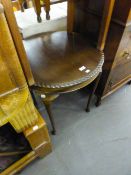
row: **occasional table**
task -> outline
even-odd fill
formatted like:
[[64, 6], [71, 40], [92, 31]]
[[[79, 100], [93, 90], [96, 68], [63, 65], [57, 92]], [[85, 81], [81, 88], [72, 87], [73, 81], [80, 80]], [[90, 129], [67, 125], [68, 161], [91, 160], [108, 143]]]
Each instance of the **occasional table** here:
[[76, 33], [70, 33], [70, 34], [65, 31], [56, 32], [50, 33], [44, 35], [44, 34], [27, 39], [23, 41], [33, 74], [35, 80], [35, 84], [32, 89], [37, 91], [41, 95], [49, 116], [52, 125], [53, 131], [52, 131], [54, 135], [56, 131], [53, 117], [50, 106], [53, 101], [61, 94], [71, 92], [82, 88], [86, 86], [92, 82], [98, 77], [95, 85], [89, 98], [87, 107], [87, 111], [89, 111], [89, 107], [92, 96], [97, 86], [99, 78], [100, 72], [102, 71], [102, 67], [104, 60], [104, 54], [100, 51], [95, 48], [88, 39]]

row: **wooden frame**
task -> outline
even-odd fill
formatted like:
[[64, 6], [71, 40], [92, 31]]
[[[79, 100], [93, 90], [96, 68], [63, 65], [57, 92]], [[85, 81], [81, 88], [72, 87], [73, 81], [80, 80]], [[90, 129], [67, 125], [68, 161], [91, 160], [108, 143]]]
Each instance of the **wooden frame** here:
[[13, 39], [17, 53], [19, 57], [19, 59], [21, 63], [22, 69], [23, 67], [24, 74], [26, 78], [27, 82], [29, 85], [33, 85], [34, 84], [34, 80], [30, 66], [28, 61], [24, 47], [22, 42], [22, 38], [18, 29], [17, 23], [15, 18], [12, 6], [12, 4], [11, 0], [0, 0], [0, 2], [2, 2], [3, 7], [4, 5], [4, 10], [7, 22], [8, 22], [8, 25]]
[[[27, 139], [29, 142], [32, 148], [32, 151], [27, 154], [19, 160], [13, 164], [1, 173], [1, 175], [10, 175], [8, 174], [14, 175], [19, 172], [23, 170], [22, 169], [34, 160], [39, 157], [43, 157], [50, 153], [52, 150], [50, 139], [48, 135], [48, 134], [47, 130], [46, 125], [39, 113], [39, 119], [35, 126], [39, 127], [34, 132], [33, 128], [34, 126], [31, 127], [24, 131], [24, 134]], [[39, 138], [38, 140], [38, 136], [39, 134]]]
[[[19, 62], [18, 57], [16, 52], [16, 48], [21, 49], [20, 45], [14, 45], [12, 38], [18, 39], [16, 35], [14, 38], [13, 37], [13, 32], [17, 31], [17, 26], [16, 29], [14, 24], [13, 26], [12, 16], [14, 20], [14, 16], [10, 13], [9, 12], [8, 19], [9, 21], [9, 15], [11, 15], [10, 29], [12, 29], [13, 30], [9, 30], [8, 24], [6, 18], [4, 9], [1, 3], [0, 4], [0, 23], [2, 27], [0, 29], [0, 36], [1, 40], [0, 49], [0, 60], [3, 67], [0, 71], [1, 72], [1, 76], [0, 83], [1, 83], [0, 90], [0, 112], [3, 111], [3, 113], [0, 113], [1, 121], [5, 122], [1, 123], [0, 127], [1, 126], [5, 125], [6, 123], [10, 123], [14, 129], [18, 132], [23, 132], [30, 145], [31, 149], [32, 148], [30, 152], [21, 159], [2, 172], [1, 175], [4, 175], [15, 174], [37, 157], [41, 157], [45, 156], [51, 152], [52, 150], [50, 138], [48, 132], [45, 121], [43, 119], [34, 106], [33, 101], [30, 95], [28, 87], [26, 82], [24, 76], [21, 66]], [[17, 97], [16, 93], [21, 95], [23, 89], [27, 92], [27, 96], [31, 99], [29, 99], [30, 104], [27, 108], [26, 104], [26, 101], [22, 102], [22, 101], [26, 95], [22, 93], [22, 97], [21, 99], [19, 95], [18, 98], [14, 98], [14, 96]], [[22, 119], [23, 117], [26, 122], [24, 114], [27, 112], [27, 117], [28, 117], [27, 121], [29, 121], [30, 125], [26, 125], [22, 127], [22, 120], [18, 116], [21, 109], [22, 111]], [[23, 128], [17, 131], [17, 127], [14, 125], [18, 122], [15, 119], [16, 115], [20, 120], [19, 121], [18, 127], [19, 126]], [[21, 150], [20, 152], [5, 152], [8, 153], [3, 155], [5, 156], [15, 154], [21, 154]], [[14, 105], [15, 109], [12, 106], [14, 99], [17, 105], [19, 106]], [[8, 4], [9, 1], [6, 0], [6, 4], [5, 5], [9, 7]], [[3, 105], [7, 107], [4, 112], [3, 108]], [[23, 42], [20, 40], [16, 40], [15, 44], [19, 41]], [[31, 123], [30, 117], [34, 119]], [[9, 112], [5, 113], [7, 109]], [[22, 48], [24, 48], [22, 42]], [[12, 121], [15, 121], [13, 125]], [[33, 116], [35, 113], [35, 117], [34, 118]], [[19, 104], [19, 100], [20, 102], [22, 104]], [[18, 111], [14, 111], [17, 109], [18, 109]], [[25, 150], [24, 154], [27, 151]], [[28, 124], [28, 122], [25, 123]], [[1, 156], [3, 156], [2, 153]], [[10, 32], [13, 31], [12, 33]]]

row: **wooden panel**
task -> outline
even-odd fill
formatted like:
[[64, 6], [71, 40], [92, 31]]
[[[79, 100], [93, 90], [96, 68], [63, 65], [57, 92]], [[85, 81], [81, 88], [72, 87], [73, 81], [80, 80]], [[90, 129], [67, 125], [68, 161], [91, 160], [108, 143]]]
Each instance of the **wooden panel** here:
[[24, 131], [25, 136], [29, 142], [32, 148], [36, 153], [37, 155], [41, 157], [46, 155], [52, 151], [51, 143], [50, 140], [48, 132], [46, 125], [44, 121], [38, 112], [39, 119], [37, 123], [33, 126]]
[[75, 28], [74, 30], [81, 33], [86, 35], [94, 41], [97, 42], [99, 34], [100, 27], [104, 5], [105, 0], [102, 0], [98, 2], [97, 0], [93, 1], [89, 0], [83, 0], [79, 1], [78, 0], [74, 1], [76, 2], [75, 19]]
[[125, 1], [121, 0], [116, 0], [114, 8], [114, 11], [112, 19], [116, 21], [120, 24], [122, 25], [126, 25], [128, 16], [130, 11], [131, 5], [131, 0], [123, 0]]
[[105, 43], [108, 31], [111, 18], [115, 1], [116, 0], [108, 0], [104, 1], [104, 0], [99, 1], [95, 1], [95, 2], [90, 0], [86, 1], [87, 0], [78, 1], [76, 0], [75, 3], [76, 3], [75, 18], [75, 29], [74, 31], [80, 32], [86, 35], [97, 43], [97, 48], [103, 51]]
[[0, 3], [1, 1], [4, 7], [5, 14], [8, 24], [10, 30], [15, 46], [17, 53], [19, 57], [19, 59], [21, 63], [26, 79], [29, 85], [30, 85], [34, 84], [34, 80], [32, 74], [30, 66], [28, 62], [26, 54], [23, 46], [22, 39], [19, 32], [17, 25], [16, 20], [13, 13], [12, 4], [11, 0], [0, 0]]
[[110, 79], [109, 83], [109, 87], [112, 89], [115, 85], [116, 87], [118, 83], [119, 84], [123, 79], [126, 79], [126, 77], [130, 77], [131, 79], [131, 59], [129, 60], [123, 60], [123, 64], [122, 62], [119, 66], [118, 64], [115, 68], [113, 68]]
[[125, 58], [125, 57], [129, 57], [131, 54], [131, 25], [127, 27], [126, 28], [124, 32], [123, 36], [118, 49], [115, 60], [115, 64], [121, 64]]
[[[15, 90], [19, 88], [22, 88], [26, 86], [27, 85], [22, 71], [21, 66], [19, 62], [18, 56], [16, 52], [14, 44], [11, 36], [4, 13], [0, 13], [0, 67], [1, 65], [0, 72], [0, 96], [2, 96], [5, 94]], [[2, 12], [2, 5], [0, 8]]]
[[68, 0], [68, 2], [67, 6], [68, 4], [67, 9], [67, 31], [71, 33], [71, 31], [72, 33], [74, 29], [74, 25], [75, 11], [75, 4], [74, 0]]

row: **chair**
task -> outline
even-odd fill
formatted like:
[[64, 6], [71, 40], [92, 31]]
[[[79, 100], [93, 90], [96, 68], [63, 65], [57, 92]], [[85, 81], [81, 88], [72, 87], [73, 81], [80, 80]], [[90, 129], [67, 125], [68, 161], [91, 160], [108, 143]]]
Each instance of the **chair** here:
[[50, 5], [51, 5], [64, 2], [68, 0], [32, 0], [33, 2], [34, 7], [37, 15], [37, 21], [40, 22], [42, 21], [41, 16], [41, 7], [44, 7], [46, 14], [46, 19], [49, 20], [50, 18]]
[[18, 0], [21, 8], [21, 11], [24, 12], [25, 7], [26, 9], [29, 8], [29, 1], [31, 0]]
[[89, 97], [86, 110], [89, 111], [90, 102], [99, 81], [100, 74], [102, 70], [102, 66], [104, 61], [104, 55], [102, 51], [103, 50], [113, 8], [114, 0], [105, 1], [105, 5], [98, 42], [97, 49], [94, 45], [88, 38], [74, 31], [75, 12], [75, 0], [68, 0], [68, 9], [67, 22], [68, 24], [67, 31], [63, 31], [55, 32], [44, 34], [27, 39], [23, 41], [26, 51], [32, 70], [35, 81], [35, 85], [30, 88], [37, 92], [41, 97], [44, 103], [48, 113], [53, 129], [51, 134], [55, 134], [56, 132], [55, 124], [51, 109], [51, 104], [60, 94], [64, 93], [68, 93], [82, 88], [88, 85], [95, 80], [96, 80], [95, 86], [93, 87], [92, 92]]

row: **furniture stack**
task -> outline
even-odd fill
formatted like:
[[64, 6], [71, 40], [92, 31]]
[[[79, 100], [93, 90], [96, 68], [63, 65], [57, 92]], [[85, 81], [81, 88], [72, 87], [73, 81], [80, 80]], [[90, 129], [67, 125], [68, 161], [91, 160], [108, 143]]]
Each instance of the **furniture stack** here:
[[[13, 13], [11, 1], [4, 1], [0, 5], [0, 41], [0, 63], [1, 67], [0, 72], [0, 130], [0, 174], [3, 175], [15, 174], [18, 172], [30, 162], [38, 157], [44, 156], [51, 152], [51, 145], [50, 140], [45, 122], [40, 115], [34, 105], [29, 91], [28, 84], [33, 84], [33, 79], [32, 75], [28, 66], [27, 58], [25, 56], [21, 38], [20, 37]], [[26, 65], [25, 69], [22, 69], [20, 62], [20, 57], [22, 61], [22, 66]], [[17, 33], [19, 35], [14, 35], [13, 32]], [[24, 73], [27, 75], [25, 79]]]

